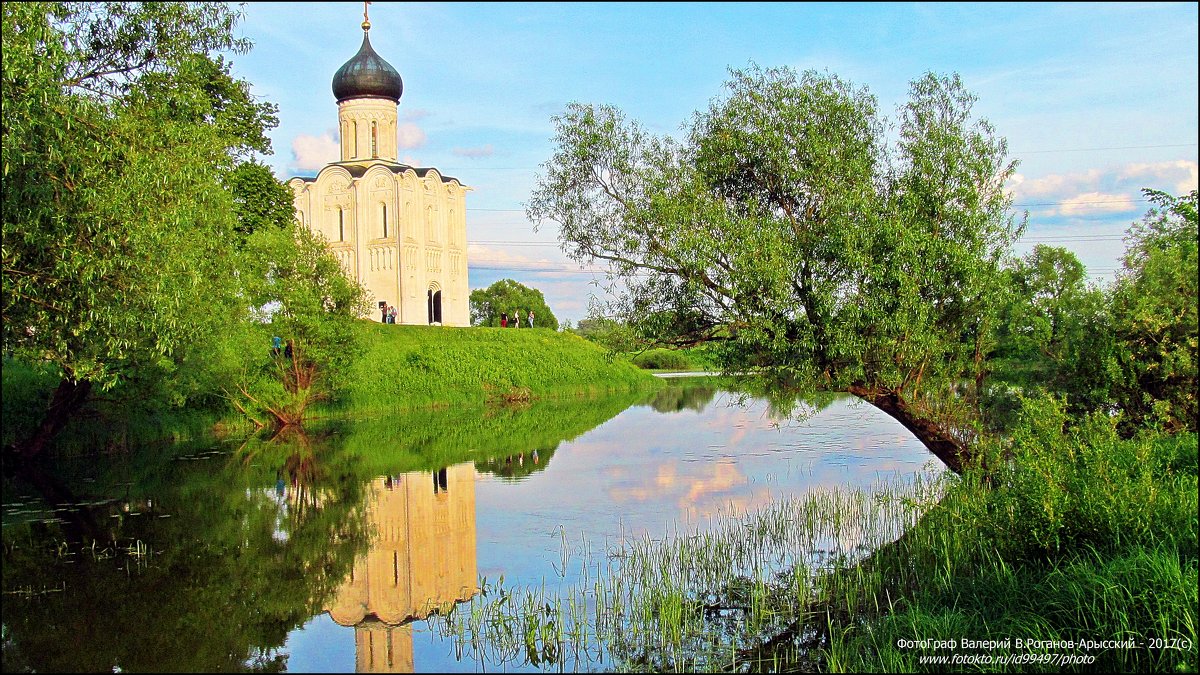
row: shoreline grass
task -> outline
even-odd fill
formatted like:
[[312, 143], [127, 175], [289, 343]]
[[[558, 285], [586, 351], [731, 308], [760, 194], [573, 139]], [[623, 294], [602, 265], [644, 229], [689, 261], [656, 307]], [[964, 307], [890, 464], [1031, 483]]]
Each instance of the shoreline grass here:
[[350, 411], [357, 414], [455, 405], [481, 407], [490, 403], [520, 402], [549, 398], [587, 397], [605, 393], [646, 390], [659, 386], [656, 378], [577, 335], [542, 329], [459, 328], [453, 327], [386, 325], [363, 321], [358, 324], [365, 351], [355, 363], [346, 388], [333, 403], [319, 407], [320, 414], [335, 415]]
[[776, 503], [751, 516], [721, 518], [712, 531], [626, 541], [599, 556], [585, 554], [579, 579], [558, 590], [483, 582], [484, 591], [446, 617], [431, 619], [434, 629], [461, 651], [492, 665], [519, 667], [551, 663], [587, 671], [600, 666], [626, 672], [827, 670], [833, 672], [1031, 672], [1084, 671], [1126, 672], [1197, 671], [1198, 594], [1197, 435], [1117, 437], [1113, 423], [1096, 417], [1068, 427], [1058, 408], [1035, 405], [1008, 449], [1014, 459], [991, 487], [975, 474], [886, 486], [874, 493], [834, 490]]
[[[354, 325], [365, 348], [346, 376], [346, 386], [331, 400], [310, 407], [309, 421], [320, 424], [330, 420], [377, 416], [393, 412], [461, 408], [479, 412], [537, 401], [603, 397], [612, 394], [654, 391], [662, 381], [581, 337], [544, 329], [508, 329], [386, 325], [363, 320]], [[64, 452], [126, 447], [130, 443], [174, 442], [208, 436], [219, 438], [253, 433], [253, 425], [238, 413], [228, 408], [178, 408], [146, 402], [119, 403], [98, 398], [65, 427], [54, 446]], [[29, 435], [38, 424], [60, 376], [52, 370], [6, 358], [3, 371], [4, 445]]]

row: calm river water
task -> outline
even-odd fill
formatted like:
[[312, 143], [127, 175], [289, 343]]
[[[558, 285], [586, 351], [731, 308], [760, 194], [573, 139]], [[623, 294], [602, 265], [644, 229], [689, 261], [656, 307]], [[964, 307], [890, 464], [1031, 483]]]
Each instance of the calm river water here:
[[[4, 487], [3, 670], [76, 671], [204, 671], [246, 670], [426, 672], [540, 670], [530, 663], [485, 663], [456, 652], [424, 619], [476, 594], [481, 583], [558, 587], [575, 582], [581, 565], [626, 538], [703, 532], [719, 515], [755, 512], [773, 501], [832, 486], [867, 487], [886, 480], [942, 471], [923, 447], [895, 421], [851, 398], [828, 396], [801, 404], [809, 413], [802, 422], [780, 416], [767, 401], [718, 389], [711, 380], [674, 380], [656, 394], [539, 403], [529, 407], [463, 414], [444, 411], [385, 416], [274, 439], [186, 448], [165, 446], [108, 450], [102, 455], [61, 459], [51, 473], [6, 479]], [[603, 670], [609, 663], [574, 666]]]

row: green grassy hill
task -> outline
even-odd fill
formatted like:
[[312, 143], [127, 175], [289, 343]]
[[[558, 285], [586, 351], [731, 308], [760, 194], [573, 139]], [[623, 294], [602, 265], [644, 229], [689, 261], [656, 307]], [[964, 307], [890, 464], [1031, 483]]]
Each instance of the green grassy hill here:
[[458, 405], [481, 405], [490, 401], [538, 399], [588, 395], [655, 387], [656, 379], [622, 358], [614, 358], [604, 349], [575, 335], [543, 329], [459, 328], [450, 327], [387, 325], [366, 321], [357, 324], [366, 350], [350, 372], [349, 385], [328, 412], [368, 413], [376, 411]]
[[[332, 401], [309, 409], [314, 418], [359, 418], [400, 411], [416, 411], [453, 406], [479, 412], [490, 402], [541, 400], [653, 391], [662, 381], [579, 336], [542, 329], [459, 328], [424, 326], [385, 325], [363, 320], [355, 324], [365, 348], [346, 379], [347, 385]], [[241, 416], [231, 411], [212, 409], [145, 409], [135, 405], [94, 403], [57, 438], [56, 446], [83, 449], [155, 441], [206, 437], [218, 418], [226, 432], [240, 429]], [[27, 436], [39, 421], [59, 376], [51, 370], [5, 359], [3, 371], [3, 443]]]

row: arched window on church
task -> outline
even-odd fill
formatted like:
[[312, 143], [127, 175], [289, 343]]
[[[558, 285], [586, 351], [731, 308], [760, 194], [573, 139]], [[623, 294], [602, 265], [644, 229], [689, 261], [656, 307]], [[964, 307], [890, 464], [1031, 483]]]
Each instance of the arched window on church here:
[[427, 206], [425, 222], [426, 236], [427, 241], [432, 242], [437, 242], [435, 219], [434, 216], [434, 210], [432, 206]]
[[387, 207], [385, 203], [381, 203], [381, 217], [383, 238], [387, 238], [389, 236]]
[[340, 206], [338, 209], [338, 242], [345, 241], [344, 222], [344, 215], [345, 211]]
[[447, 219], [449, 235], [449, 242], [451, 246], [458, 246], [459, 244], [458, 231], [455, 216], [455, 210], [450, 208]]
[[371, 122], [371, 148], [372, 158], [378, 158], [377, 135], [377, 123], [374, 121]]
[[358, 143], [357, 126], [357, 122], [353, 120], [352, 124], [353, 150], [353, 158], [358, 159]]

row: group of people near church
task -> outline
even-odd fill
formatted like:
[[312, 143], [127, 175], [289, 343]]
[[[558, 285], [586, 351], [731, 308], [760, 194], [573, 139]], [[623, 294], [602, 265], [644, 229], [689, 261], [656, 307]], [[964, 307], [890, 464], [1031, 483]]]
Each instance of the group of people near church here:
[[[502, 328], [509, 326], [510, 322], [513, 327], [520, 327], [521, 319], [521, 312], [518, 310], [513, 312], [510, 320], [510, 315], [505, 312], [501, 312], [500, 317], [500, 323]], [[534, 327], [534, 322], [535, 314], [531, 309], [526, 317], [530, 328]]]
[[278, 336], [272, 336], [272, 346], [271, 350], [272, 356], [277, 357], [281, 355], [288, 359], [292, 359], [292, 341], [288, 340], [285, 347], [282, 338]]
[[396, 324], [397, 311], [395, 306], [384, 304], [379, 307], [382, 313], [381, 322], [387, 324]]

